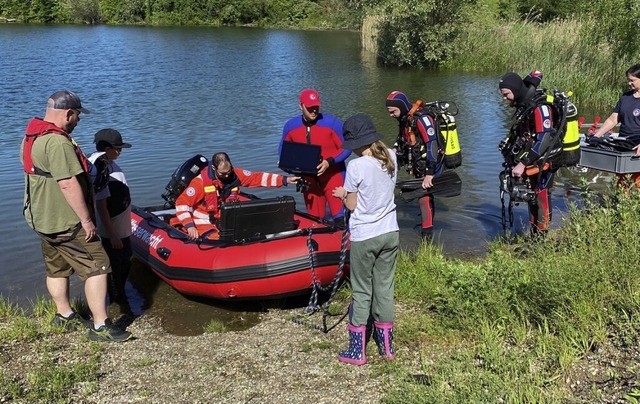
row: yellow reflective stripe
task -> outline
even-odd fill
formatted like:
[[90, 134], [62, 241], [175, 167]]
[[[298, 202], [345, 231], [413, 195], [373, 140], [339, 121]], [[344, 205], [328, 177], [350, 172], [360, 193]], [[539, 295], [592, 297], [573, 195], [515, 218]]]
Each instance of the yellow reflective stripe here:
[[204, 188], [204, 192], [207, 193], [216, 192], [216, 186], [214, 185], [210, 185], [212, 186], [205, 186]]

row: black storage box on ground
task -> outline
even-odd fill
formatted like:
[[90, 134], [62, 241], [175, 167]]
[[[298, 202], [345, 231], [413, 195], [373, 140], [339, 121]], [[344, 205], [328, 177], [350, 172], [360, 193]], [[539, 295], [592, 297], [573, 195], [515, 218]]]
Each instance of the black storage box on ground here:
[[257, 236], [293, 230], [297, 228], [297, 223], [294, 219], [295, 207], [295, 199], [290, 196], [244, 201], [233, 201], [222, 204], [220, 219], [217, 226], [220, 234], [220, 241], [231, 241], [245, 239]]

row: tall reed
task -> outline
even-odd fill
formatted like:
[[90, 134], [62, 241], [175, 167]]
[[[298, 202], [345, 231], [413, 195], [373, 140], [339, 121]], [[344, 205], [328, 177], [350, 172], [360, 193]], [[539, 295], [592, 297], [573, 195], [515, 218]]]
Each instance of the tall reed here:
[[542, 24], [529, 20], [498, 21], [485, 19], [483, 24], [468, 24], [461, 28], [454, 45], [455, 52], [444, 64], [448, 69], [474, 71], [515, 71], [524, 74], [531, 70], [536, 69], [543, 71], [545, 75], [543, 86], [573, 91], [575, 103], [591, 110], [611, 111], [625, 86], [624, 71], [634, 62], [630, 60], [613, 64], [614, 57], [611, 48], [595, 41], [590, 33], [597, 28], [597, 22], [587, 17], [578, 19], [557, 20]]

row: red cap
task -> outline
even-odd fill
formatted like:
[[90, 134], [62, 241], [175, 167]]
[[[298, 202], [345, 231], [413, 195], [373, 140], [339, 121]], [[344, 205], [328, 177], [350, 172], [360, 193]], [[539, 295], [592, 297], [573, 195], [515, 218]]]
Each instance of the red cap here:
[[319, 96], [318, 92], [312, 89], [306, 89], [301, 92], [299, 100], [305, 107], [310, 107], [321, 106], [320, 96]]

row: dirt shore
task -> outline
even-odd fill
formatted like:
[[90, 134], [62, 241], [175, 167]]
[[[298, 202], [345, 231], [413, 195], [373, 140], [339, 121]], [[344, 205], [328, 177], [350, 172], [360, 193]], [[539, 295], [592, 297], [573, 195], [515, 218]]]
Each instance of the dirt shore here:
[[[296, 324], [281, 312], [265, 313], [260, 324], [242, 332], [213, 333], [190, 337], [183, 337], [166, 334], [156, 319], [143, 317], [135, 321], [129, 328], [139, 339], [122, 344], [111, 344], [105, 348], [102, 370], [104, 374], [99, 391], [87, 397], [86, 401], [98, 403], [128, 402], [251, 403], [325, 403], [376, 402], [382, 394], [385, 376], [379, 373], [374, 375], [371, 366], [358, 367], [340, 364], [336, 359], [337, 350], [346, 342], [346, 330], [341, 326], [327, 334]], [[383, 361], [377, 357], [372, 359], [372, 363]]]
[[[79, 361], [78, 352], [100, 352], [99, 382], [79, 386], [68, 394], [72, 403], [328, 403], [377, 403], [394, 387], [393, 374], [388, 363], [378, 356], [374, 343], [368, 346], [368, 364], [360, 367], [338, 363], [336, 354], [347, 345], [346, 327], [343, 322], [327, 334], [291, 320], [301, 310], [270, 310], [262, 315], [260, 323], [248, 330], [217, 333], [206, 333], [195, 336], [178, 336], [166, 333], [158, 317], [144, 316], [135, 319], [128, 328], [137, 338], [124, 343], [90, 343], [82, 332], [48, 335], [44, 344], [15, 342], [0, 347], [0, 364], [5, 374], [23, 375], [37, 363], [42, 363], [45, 356], [50, 355], [54, 363], [67, 364]], [[624, 396], [640, 397], [637, 380], [640, 355], [638, 347], [623, 350], [600, 346], [574, 366], [565, 377], [564, 385], [573, 395], [572, 403], [628, 403]], [[408, 370], [421, 368], [419, 354], [406, 347], [396, 344], [397, 363]]]
[[206, 333], [195, 336], [176, 336], [165, 332], [159, 318], [144, 316], [135, 319], [128, 328], [137, 338], [123, 343], [90, 343], [82, 331], [47, 336], [45, 345], [52, 349], [34, 348], [34, 344], [17, 342], [0, 347], [0, 363], [5, 373], [23, 376], [46, 355], [53, 355], [53, 362], [61, 364], [78, 362], [78, 352], [95, 352], [96, 348], [100, 354], [99, 383], [82, 385], [77, 390], [69, 392], [69, 399], [75, 403], [350, 403], [378, 402], [384, 391], [387, 377], [379, 368], [386, 365], [375, 350], [375, 346], [370, 346], [370, 366], [357, 367], [337, 362], [337, 351], [346, 347], [346, 328], [343, 323], [327, 334], [304, 325], [297, 324], [291, 319], [301, 311], [273, 310], [262, 314], [261, 323], [251, 328], [240, 332]]

